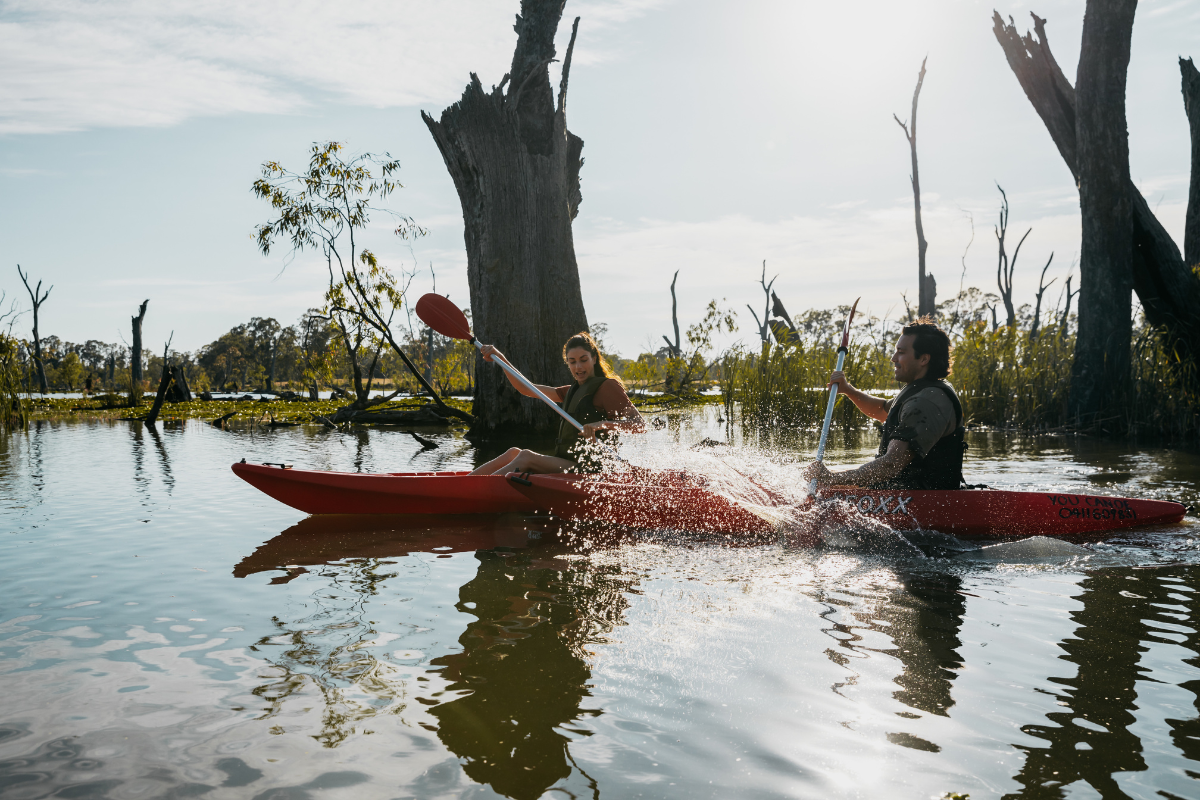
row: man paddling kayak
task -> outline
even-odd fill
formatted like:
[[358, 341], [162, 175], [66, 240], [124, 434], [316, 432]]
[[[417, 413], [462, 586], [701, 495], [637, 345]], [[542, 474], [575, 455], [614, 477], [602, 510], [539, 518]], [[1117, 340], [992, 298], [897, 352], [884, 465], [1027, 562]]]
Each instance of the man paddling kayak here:
[[[593, 470], [599, 465], [585, 440], [595, 440], [597, 432], [608, 430], [643, 432], [645, 427], [640, 414], [630, 401], [622, 383], [600, 353], [593, 337], [586, 332], [581, 332], [568, 339], [563, 348], [563, 358], [574, 379], [573, 384], [557, 387], [535, 384], [537, 389], [560, 404], [584, 429], [578, 432], [564, 420], [560, 424], [554, 452], [551, 456], [515, 447], [472, 471], [472, 475], [521, 472], [536, 473], [555, 473]], [[483, 345], [480, 349], [481, 356], [489, 362], [496, 358], [509, 362], [493, 345]], [[537, 396], [506, 371], [510, 382], [522, 395], [533, 397]]]
[[913, 489], [958, 489], [963, 485], [962, 464], [965, 431], [961, 404], [953, 388], [945, 379], [950, 372], [951, 348], [949, 337], [928, 316], [922, 318], [904, 327], [891, 360], [896, 380], [907, 385], [892, 400], [886, 400], [857, 390], [839, 370], [830, 375], [830, 386], [837, 384], [839, 392], [845, 393], [862, 413], [884, 423], [879, 452], [874, 460], [853, 470], [832, 472], [819, 460], [805, 468], [805, 478], [820, 485], [838, 484], [878, 488]]

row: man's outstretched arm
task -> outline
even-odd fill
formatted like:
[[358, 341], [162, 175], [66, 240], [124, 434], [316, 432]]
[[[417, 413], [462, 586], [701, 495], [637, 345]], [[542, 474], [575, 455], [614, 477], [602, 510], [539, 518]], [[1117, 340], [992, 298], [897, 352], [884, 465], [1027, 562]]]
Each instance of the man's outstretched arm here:
[[830, 375], [829, 386], [837, 383], [839, 392], [847, 396], [864, 415], [879, 421], [886, 421], [888, 410], [887, 401], [883, 399], [862, 391], [853, 386], [846, 378], [843, 372], [835, 371]]
[[862, 466], [852, 470], [841, 472], [830, 472], [822, 462], [815, 462], [807, 468], [807, 476], [811, 481], [814, 477], [819, 485], [848, 485], [868, 487], [896, 477], [912, 460], [913, 454], [907, 441], [891, 440], [885, 454]]

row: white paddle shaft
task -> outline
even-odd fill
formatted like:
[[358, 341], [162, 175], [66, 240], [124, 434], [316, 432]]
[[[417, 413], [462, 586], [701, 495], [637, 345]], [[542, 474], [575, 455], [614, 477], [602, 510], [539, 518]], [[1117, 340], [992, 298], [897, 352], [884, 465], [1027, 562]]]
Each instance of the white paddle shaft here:
[[[584, 426], [577, 421], [561, 406], [546, 395], [524, 376], [502, 358], [496, 358], [492, 360], [498, 364], [505, 372], [531, 391], [564, 419], [582, 433]], [[609, 451], [612, 455], [620, 460], [624, 461], [612, 447], [603, 442], [599, 442], [602, 447]], [[483, 346], [476, 338], [474, 343], [478, 350], [482, 350]]]
[[[838, 390], [838, 386], [835, 382], [831, 388], [824, 419], [816, 457], [816, 461], [822, 462], [831, 425], [832, 416], [836, 402]], [[843, 368], [847, 350], [843, 347], [839, 349], [837, 357], [835, 370], [840, 372]], [[815, 495], [817, 488], [817, 482], [815, 478], [810, 482], [809, 491], [810, 496]]]

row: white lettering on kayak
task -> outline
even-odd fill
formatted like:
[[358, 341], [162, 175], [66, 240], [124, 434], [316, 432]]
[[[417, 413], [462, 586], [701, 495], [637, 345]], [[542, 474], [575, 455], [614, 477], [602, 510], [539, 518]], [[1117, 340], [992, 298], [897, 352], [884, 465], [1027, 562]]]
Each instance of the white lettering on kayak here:
[[[848, 503], [856, 508], [860, 513], [869, 514], [885, 514], [906, 513], [911, 514], [907, 508], [907, 504], [914, 498], [910, 497], [886, 496], [836, 494], [830, 499], [838, 499]], [[896, 504], [894, 508], [889, 507], [894, 500]]]

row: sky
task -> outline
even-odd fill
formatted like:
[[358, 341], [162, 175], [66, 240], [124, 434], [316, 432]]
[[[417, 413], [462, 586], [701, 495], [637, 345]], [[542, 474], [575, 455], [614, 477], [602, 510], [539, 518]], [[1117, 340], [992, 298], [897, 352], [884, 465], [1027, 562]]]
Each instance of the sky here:
[[[1079, 0], [999, 4], [960, 0], [837, 3], [767, 0], [568, 0], [558, 34], [561, 59], [574, 15], [581, 17], [569, 88], [568, 127], [584, 140], [583, 199], [573, 231], [588, 321], [608, 324], [608, 344], [628, 357], [654, 347], [670, 329], [670, 282], [677, 269], [680, 324], [698, 321], [711, 298], [740, 310], [740, 331], [720, 344], [758, 341], [747, 303], [763, 314], [762, 268], [791, 313], [846, 304], [859, 295], [870, 314], [895, 317], [916, 297], [916, 256], [908, 144], [892, 115], [907, 120], [921, 59], [929, 57], [919, 108], [918, 145], [928, 264], [943, 300], [967, 285], [995, 291], [997, 182], [1009, 193], [1011, 237], [1032, 228], [1015, 270], [1016, 303], [1032, 302], [1042, 266], [1053, 251], [1051, 302], [1079, 254], [1078, 197], [1068, 171], [1009, 68], [992, 31], [992, 8], [1028, 30], [1031, 10], [1046, 18], [1051, 48], [1067, 76], [1074, 79], [1085, 3]], [[430, 230], [412, 244], [393, 237], [387, 215], [377, 214], [364, 242], [395, 270], [417, 270], [413, 293], [434, 289], [468, 306], [461, 210], [454, 187], [419, 112], [438, 113], [458, 98], [473, 71], [487, 87], [500, 81], [511, 60], [519, 0], [256, 0], [0, 0], [0, 290], [28, 310], [16, 264], [54, 289], [39, 318], [41, 333], [70, 341], [129, 342], [129, 319], [147, 297], [146, 348], [198, 349], [253, 316], [271, 316], [288, 325], [321, 301], [325, 267], [315, 255], [259, 254], [251, 235], [271, 210], [249, 190], [266, 159], [301, 170], [313, 141], [341, 140], [351, 152], [389, 153], [400, 160], [402, 188], [385, 205]], [[1177, 242], [1182, 242], [1190, 150], [1177, 58], [1200, 56], [1200, 0], [1142, 0], [1136, 13], [1127, 96], [1132, 176]]]

